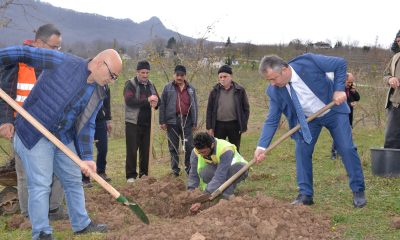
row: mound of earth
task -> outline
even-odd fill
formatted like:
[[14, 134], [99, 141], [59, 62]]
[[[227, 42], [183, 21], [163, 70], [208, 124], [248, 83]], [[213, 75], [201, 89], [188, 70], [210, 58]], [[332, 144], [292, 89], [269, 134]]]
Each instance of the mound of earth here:
[[[340, 239], [340, 233], [332, 229], [330, 220], [324, 216], [313, 213], [307, 206], [293, 206], [286, 202], [281, 202], [258, 193], [255, 197], [247, 196], [237, 196], [228, 201], [223, 199], [203, 204], [200, 213], [193, 215], [189, 210], [192, 200], [200, 195], [199, 191], [187, 192], [184, 182], [178, 178], [168, 177], [157, 179], [150, 177], [144, 177], [132, 184], [127, 185], [119, 190], [124, 196], [136, 202], [143, 209], [150, 219], [150, 225], [143, 224], [130, 209], [118, 203], [109, 194], [102, 190], [92, 190], [86, 191], [87, 209], [94, 221], [108, 224], [109, 232], [105, 235], [105, 239], [136, 239], [140, 240], [167, 239], [189, 239], [193, 240], [220, 239], [240, 240], [248, 239]], [[69, 229], [69, 221], [58, 221], [53, 224], [55, 229], [62, 230]], [[22, 221], [14, 218], [13, 227], [18, 227], [16, 223]]]

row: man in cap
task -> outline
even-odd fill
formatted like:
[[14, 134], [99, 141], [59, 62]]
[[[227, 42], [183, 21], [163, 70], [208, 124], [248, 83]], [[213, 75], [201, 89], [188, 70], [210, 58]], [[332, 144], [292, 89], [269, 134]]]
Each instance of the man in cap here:
[[192, 131], [196, 128], [197, 124], [198, 107], [196, 93], [194, 87], [186, 81], [186, 68], [182, 65], [176, 65], [174, 72], [174, 80], [168, 83], [164, 88], [161, 97], [161, 101], [159, 118], [160, 128], [167, 131], [169, 149], [171, 156], [171, 166], [172, 170], [171, 174], [177, 177], [180, 173], [178, 152], [179, 146], [179, 140], [181, 139], [185, 155], [185, 172], [189, 175], [190, 167], [190, 157], [193, 147], [193, 135]]
[[219, 139], [224, 139], [228, 138], [228, 141], [236, 146], [238, 152], [239, 151], [241, 138], [241, 134], [247, 130], [247, 125], [250, 113], [250, 109], [246, 92], [243, 86], [232, 80], [232, 68], [227, 65], [223, 65], [218, 71], [219, 83], [214, 86], [209, 95], [207, 107], [206, 122], [206, 128], [209, 134]]
[[[150, 140], [151, 112], [152, 112], [151, 108], [158, 108], [159, 104], [159, 99], [157, 91], [153, 83], [149, 79], [150, 65], [148, 61], [144, 60], [138, 62], [136, 70], [137, 70], [136, 77], [133, 78], [126, 81], [124, 91], [125, 106], [126, 140], [126, 178], [128, 183], [133, 183], [137, 177], [141, 177], [148, 174]], [[137, 152], [139, 149], [139, 175], [136, 169], [137, 167]]]

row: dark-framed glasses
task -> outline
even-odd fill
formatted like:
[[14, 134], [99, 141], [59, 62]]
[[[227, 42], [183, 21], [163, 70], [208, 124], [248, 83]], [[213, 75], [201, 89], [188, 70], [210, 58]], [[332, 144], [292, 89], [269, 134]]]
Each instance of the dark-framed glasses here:
[[57, 45], [52, 45], [47, 42], [48, 41], [42, 40], [44, 44], [45, 43], [48, 47], [49, 45], [50, 49], [55, 50], [61, 50], [61, 46]]
[[118, 75], [112, 72], [109, 67], [107, 63], [104, 61], [103, 61], [107, 68], [109, 73], [112, 80], [115, 81], [118, 79]]

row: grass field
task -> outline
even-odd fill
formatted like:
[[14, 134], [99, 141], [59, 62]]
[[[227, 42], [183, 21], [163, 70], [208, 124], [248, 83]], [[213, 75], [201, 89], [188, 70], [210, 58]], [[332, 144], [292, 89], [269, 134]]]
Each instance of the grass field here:
[[[317, 144], [313, 162], [314, 178], [315, 204], [310, 208], [317, 213], [329, 216], [332, 220], [332, 231], [339, 230], [344, 232], [343, 239], [400, 239], [400, 230], [391, 227], [391, 218], [400, 216], [400, 179], [376, 177], [372, 175], [371, 170], [370, 148], [383, 146], [383, 124], [385, 120], [381, 103], [383, 95], [376, 97], [366, 89], [360, 89], [362, 98], [360, 108], [356, 108], [356, 124], [354, 130], [354, 137], [362, 162], [366, 183], [367, 206], [362, 209], [354, 209], [352, 205], [352, 195], [348, 185], [346, 173], [340, 160], [330, 161], [330, 154], [331, 138], [326, 130], [322, 131], [320, 138]], [[255, 194], [258, 190], [268, 196], [290, 202], [297, 196], [297, 187], [295, 173], [294, 144], [293, 140], [287, 140], [271, 152], [263, 164], [252, 166], [249, 179], [237, 188], [238, 194]], [[257, 142], [262, 122], [267, 112], [267, 100], [264, 94], [265, 83], [261, 80], [255, 71], [245, 69], [236, 75], [239, 80], [247, 89], [251, 105], [251, 117], [249, 123], [249, 131], [242, 136], [241, 153], [250, 161]], [[112, 179], [112, 185], [117, 188], [126, 184], [125, 179], [125, 139], [123, 135], [123, 106], [122, 93], [124, 77], [116, 84], [112, 86], [114, 125], [115, 132], [110, 140], [107, 171]], [[166, 145], [165, 133], [156, 128], [154, 138], [155, 158], [150, 167], [150, 174], [156, 177], [164, 176], [169, 173], [169, 155]], [[199, 92], [199, 100], [202, 104], [200, 120], [200, 126], [204, 131], [204, 107], [211, 85], [210, 81], [216, 83], [215, 71], [210, 73], [204, 73], [194, 78], [193, 82], [197, 84]], [[17, 230], [10, 231], [5, 225], [10, 216], [0, 216], [0, 239], [28, 239], [31, 231]], [[153, 71], [151, 77], [155, 83], [160, 94], [167, 79], [162, 71]], [[70, 230], [55, 233], [57, 238], [68, 239], [72, 238]], [[9, 142], [0, 139], [0, 144], [6, 151], [10, 151]], [[81, 237], [75, 239], [103, 239], [100, 234], [87, 237]], [[7, 157], [0, 149], [0, 164], [4, 164]], [[284, 127], [277, 132], [276, 137], [280, 136], [288, 130]], [[374, 111], [375, 105], [382, 109], [372, 116], [368, 114]], [[96, 187], [88, 191], [96, 191]], [[132, 72], [124, 74], [131, 76]]]

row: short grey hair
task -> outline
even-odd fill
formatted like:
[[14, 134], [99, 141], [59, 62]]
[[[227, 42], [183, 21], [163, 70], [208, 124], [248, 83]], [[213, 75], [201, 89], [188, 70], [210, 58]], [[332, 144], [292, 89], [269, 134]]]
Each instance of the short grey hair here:
[[262, 76], [268, 69], [272, 69], [274, 71], [281, 71], [283, 67], [287, 67], [289, 66], [288, 63], [283, 60], [283, 59], [276, 55], [265, 55], [261, 60], [259, 67], [259, 72]]

